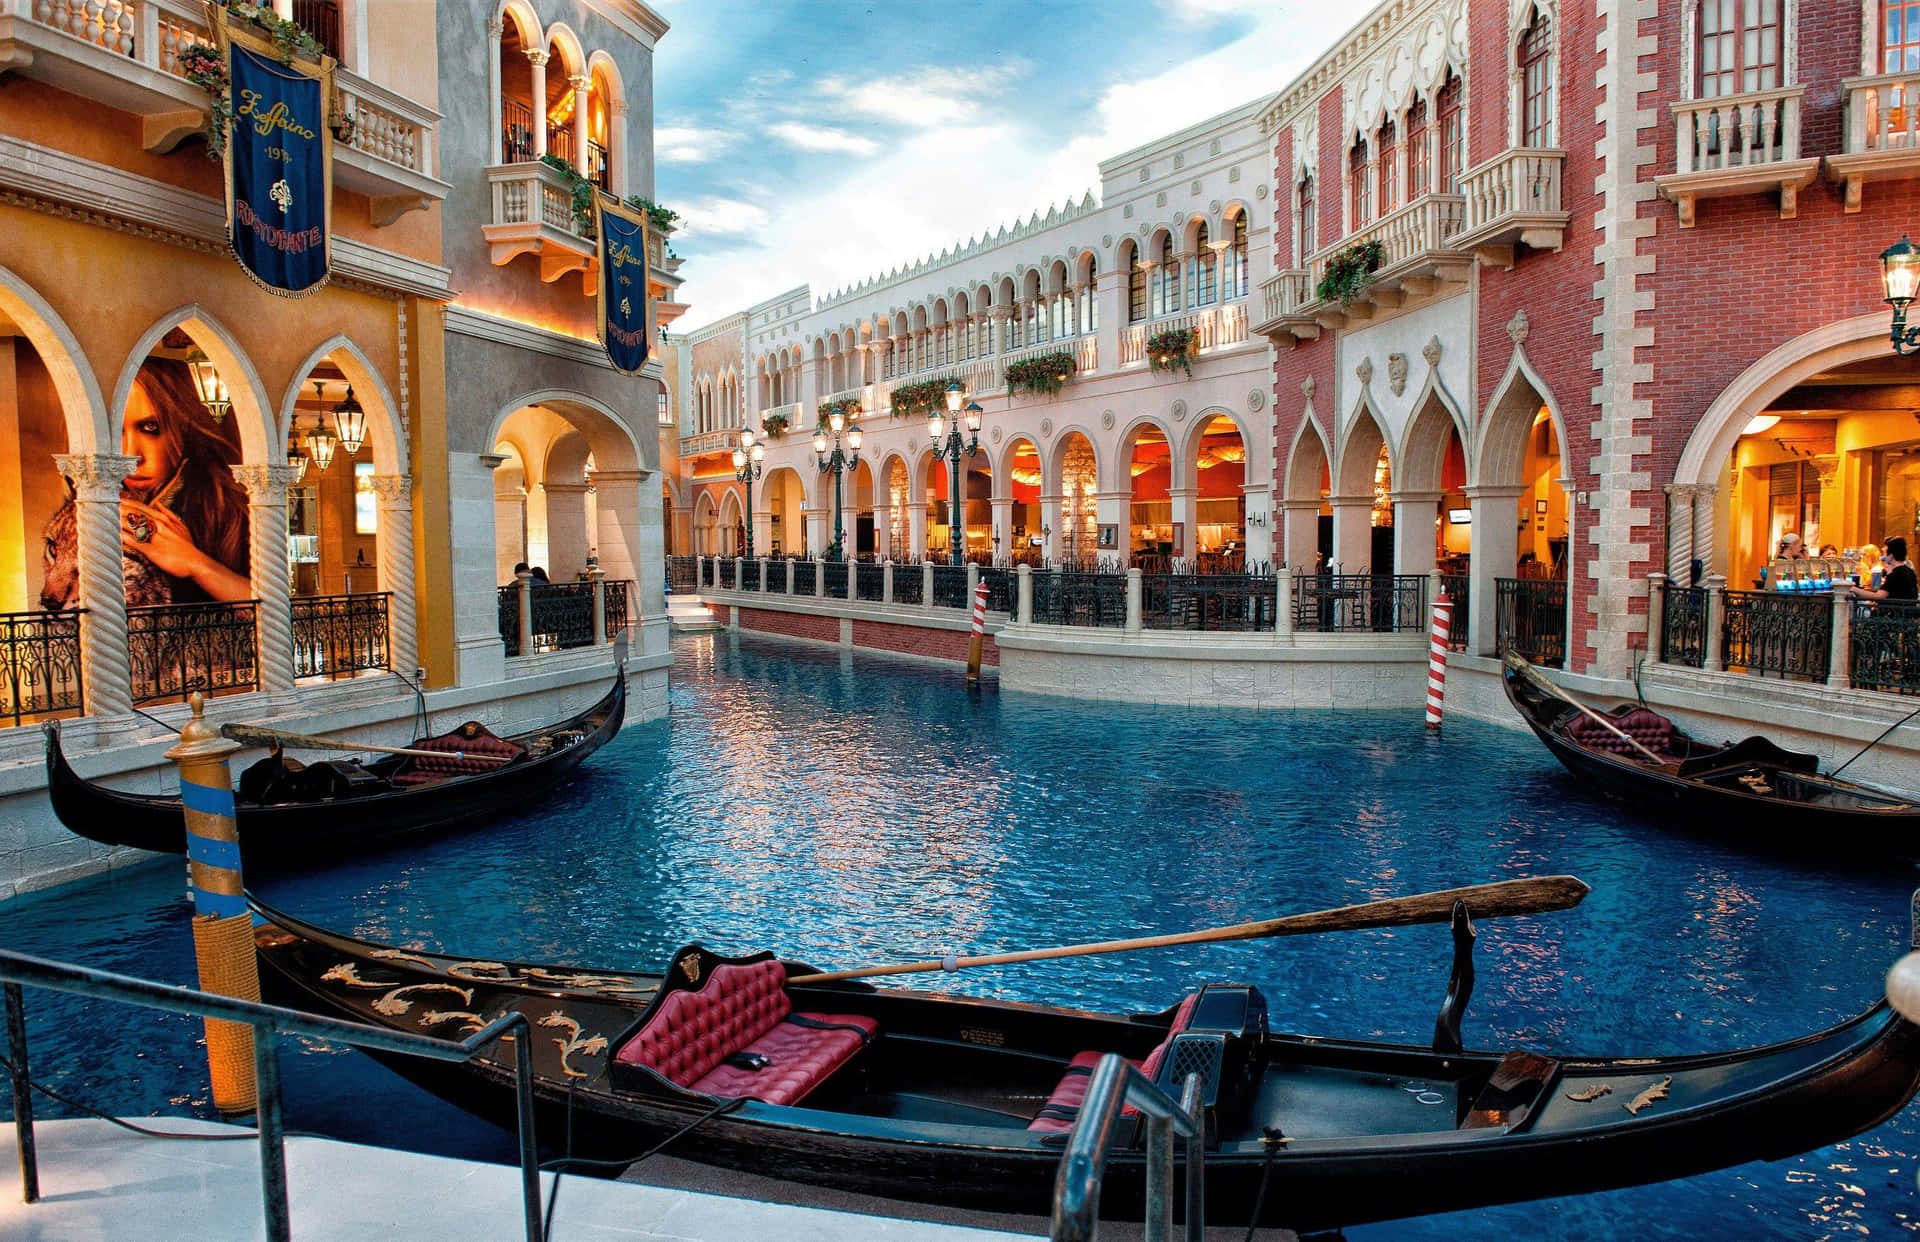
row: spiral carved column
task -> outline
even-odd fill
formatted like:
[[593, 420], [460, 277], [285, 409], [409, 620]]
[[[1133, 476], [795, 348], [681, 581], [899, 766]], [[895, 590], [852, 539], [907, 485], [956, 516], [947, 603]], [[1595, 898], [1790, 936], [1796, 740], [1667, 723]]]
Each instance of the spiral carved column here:
[[92, 716], [129, 715], [132, 702], [119, 504], [122, 483], [137, 467], [139, 458], [119, 455], [58, 454], [54, 459], [61, 474], [71, 482], [74, 492], [79, 595], [78, 604], [85, 611], [80, 621], [86, 711]]
[[1680, 587], [1692, 586], [1691, 563], [1695, 553], [1696, 489], [1693, 485], [1673, 484], [1666, 488], [1669, 498], [1668, 554], [1667, 571], [1668, 580]]
[[288, 539], [287, 496], [297, 474], [292, 466], [271, 464], [244, 464], [231, 467], [234, 475], [248, 493], [250, 537], [249, 573], [253, 598], [257, 601], [256, 618], [258, 687], [263, 692], [290, 691], [294, 684], [294, 655]]
[[391, 668], [410, 678], [418, 664], [415, 590], [413, 520], [410, 477], [406, 475], [374, 476], [370, 482], [378, 500], [378, 569], [380, 590], [389, 593], [389, 659]]

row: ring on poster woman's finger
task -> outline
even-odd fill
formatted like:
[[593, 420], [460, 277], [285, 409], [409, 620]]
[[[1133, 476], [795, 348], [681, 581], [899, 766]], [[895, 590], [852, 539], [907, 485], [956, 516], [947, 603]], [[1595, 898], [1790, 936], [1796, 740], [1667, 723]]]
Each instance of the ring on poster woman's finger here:
[[131, 525], [131, 532], [135, 542], [145, 543], [149, 542], [153, 533], [153, 527], [144, 521], [136, 520]]

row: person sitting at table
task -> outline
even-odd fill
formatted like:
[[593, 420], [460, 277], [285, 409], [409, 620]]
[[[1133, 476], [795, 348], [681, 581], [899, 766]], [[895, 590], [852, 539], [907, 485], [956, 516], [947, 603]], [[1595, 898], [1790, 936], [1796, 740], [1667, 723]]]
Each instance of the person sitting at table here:
[[1857, 586], [1850, 588], [1850, 597], [1858, 599], [1870, 599], [1880, 601], [1911, 602], [1920, 601], [1920, 577], [1907, 559], [1907, 547], [1904, 537], [1896, 536], [1885, 540], [1883, 560], [1886, 567], [1879, 589]]

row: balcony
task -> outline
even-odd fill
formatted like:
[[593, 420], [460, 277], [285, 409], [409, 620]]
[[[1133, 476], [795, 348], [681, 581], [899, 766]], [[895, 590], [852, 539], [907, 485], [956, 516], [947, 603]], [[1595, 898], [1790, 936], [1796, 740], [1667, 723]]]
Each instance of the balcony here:
[[784, 417], [787, 425], [776, 435], [769, 432], [765, 434], [765, 439], [774, 440], [790, 435], [810, 436], [818, 420], [804, 413], [802, 404], [798, 401], [760, 410], [755, 423], [756, 435], [761, 434], [765, 429], [766, 420], [778, 416]]
[[1920, 175], [1920, 118], [1914, 105], [1920, 94], [1920, 73], [1906, 72], [1843, 80], [1846, 102], [1841, 152], [1826, 158], [1828, 177], [1844, 185], [1844, 210], [1850, 214], [1860, 210], [1863, 186], [1869, 182], [1909, 178]]
[[524, 162], [490, 167], [486, 174], [492, 201], [491, 223], [483, 226], [483, 234], [490, 247], [491, 263], [502, 267], [524, 253], [537, 256], [541, 280], [550, 284], [570, 272], [581, 272], [584, 292], [593, 294], [598, 251], [588, 223], [575, 221], [570, 187], [557, 171], [540, 162]]
[[1193, 332], [1196, 352], [1201, 355], [1248, 341], [1248, 309], [1244, 301], [1233, 301], [1133, 324], [1123, 330], [1120, 342], [1120, 363], [1122, 367], [1146, 364], [1146, 341], [1162, 332], [1185, 329]]
[[680, 437], [679, 454], [684, 461], [708, 454], [728, 452], [738, 443], [739, 427], [699, 433]]
[[[1310, 257], [1308, 268], [1282, 271], [1261, 284], [1264, 318], [1256, 331], [1269, 336], [1291, 336], [1293, 340], [1315, 339], [1321, 331], [1371, 318], [1376, 310], [1397, 309], [1410, 298], [1421, 298], [1466, 281], [1471, 268], [1471, 255], [1455, 240], [1463, 224], [1464, 200], [1458, 195], [1426, 194]], [[1321, 305], [1315, 293], [1332, 257], [1351, 246], [1370, 241], [1381, 242], [1386, 258], [1362, 293], [1343, 306]]]
[[[0, 73], [10, 70], [140, 118], [139, 139], [144, 150], [166, 153], [202, 130], [206, 117], [206, 92], [184, 79], [178, 57], [191, 44], [210, 41], [201, 6], [181, 0], [0, 0]], [[370, 198], [374, 225], [385, 226], [409, 210], [425, 208], [444, 198], [450, 187], [435, 175], [434, 137], [440, 114], [342, 68], [335, 78], [345, 110], [358, 129], [352, 146], [335, 145], [334, 183]]]
[[1772, 90], [1675, 103], [1673, 109], [1676, 127], [1676, 171], [1655, 179], [1659, 194], [1677, 203], [1681, 228], [1694, 226], [1697, 199], [1738, 196], [1778, 190], [1780, 219], [1793, 219], [1797, 214], [1797, 192], [1815, 179], [1821, 161], [1800, 156], [1801, 116], [1806, 87], [1802, 85]]
[[1515, 148], [1462, 174], [1461, 188], [1465, 201], [1464, 230], [1453, 240], [1460, 249], [1472, 251], [1483, 263], [1504, 269], [1512, 267], [1518, 247], [1559, 251], [1570, 216], [1562, 207], [1561, 172], [1566, 152], [1556, 149]]

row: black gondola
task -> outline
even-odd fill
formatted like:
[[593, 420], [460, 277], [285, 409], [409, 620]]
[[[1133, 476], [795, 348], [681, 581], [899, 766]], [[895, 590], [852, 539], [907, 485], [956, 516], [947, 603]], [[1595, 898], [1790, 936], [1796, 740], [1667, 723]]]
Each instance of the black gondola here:
[[1569, 771], [1603, 793], [1656, 812], [1669, 811], [1686, 816], [1690, 822], [1723, 826], [1729, 832], [1777, 843], [1903, 857], [1920, 857], [1920, 802], [1820, 773], [1818, 756], [1784, 749], [1760, 735], [1716, 746], [1695, 739], [1666, 717], [1641, 706], [1623, 705], [1597, 716], [1653, 753], [1649, 756], [1568, 701], [1554, 696], [1539, 683], [1540, 674], [1520, 657], [1507, 654], [1503, 681], [1508, 699], [1536, 735]]
[[[1816, 1148], [1864, 1131], [1900, 1110], [1920, 1083], [1920, 1030], [1882, 1005], [1825, 1032], [1742, 1052], [1660, 1058], [1551, 1058], [1528, 1052], [1458, 1052], [1451, 1040], [1470, 980], [1470, 925], [1456, 915], [1456, 973], [1435, 1049], [1269, 1034], [1264, 999], [1250, 986], [1207, 985], [1164, 1012], [1126, 1016], [840, 983], [788, 983], [809, 969], [764, 954], [728, 960], [694, 945], [676, 953], [666, 976], [463, 959], [378, 945], [308, 925], [255, 903], [262, 982], [270, 998], [299, 1009], [414, 1032], [458, 1038], [513, 1009], [531, 1021], [539, 1135], [547, 1150], [622, 1161], [685, 1129], [671, 1155], [796, 1181], [902, 1199], [1033, 1213], [1047, 1212], [1063, 1145], [1100, 1054], [1124, 1053], [1177, 1096], [1190, 1068], [1202, 1067], [1210, 1137], [1204, 1172], [1208, 1223], [1246, 1224], [1267, 1181], [1261, 1225], [1324, 1228], [1651, 1182]], [[382, 1056], [396, 1071], [470, 1112], [511, 1127], [516, 1112], [512, 1051], [496, 1049], [464, 1065]], [[1109, 1158], [1103, 1213], [1140, 1218], [1144, 1188], [1143, 1126], [1124, 1116]]]
[[[553, 725], [500, 739], [473, 721], [449, 733], [411, 743], [410, 747], [447, 752], [444, 761], [395, 755], [362, 764], [348, 761], [317, 762], [300, 767], [271, 755], [241, 773], [236, 794], [236, 817], [243, 855], [249, 865], [306, 861], [408, 833], [438, 830], [535, 804], [621, 729], [626, 701], [625, 675], [616, 664], [615, 682], [601, 699], [581, 713]], [[148, 795], [112, 789], [78, 776], [64, 756], [57, 721], [45, 728], [48, 790], [56, 816], [73, 832], [100, 843], [183, 854], [186, 834], [178, 795]]]

